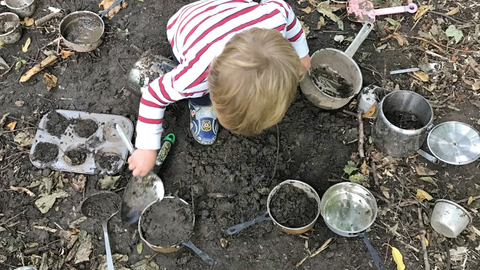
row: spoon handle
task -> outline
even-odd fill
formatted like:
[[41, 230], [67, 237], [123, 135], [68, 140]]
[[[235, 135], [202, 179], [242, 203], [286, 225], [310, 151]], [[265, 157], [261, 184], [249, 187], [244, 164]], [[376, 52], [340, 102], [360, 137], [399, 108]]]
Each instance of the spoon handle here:
[[112, 257], [109, 239], [107, 228], [107, 223], [105, 220], [103, 223], [102, 221], [102, 226], [104, 237], [105, 247], [107, 259], [107, 264], [108, 270], [114, 270], [114, 266]]
[[133, 145], [127, 137], [126, 133], [123, 129], [119, 124], [116, 124], [115, 126], [118, 133], [119, 133], [120, 137], [130, 153], [131, 154], [133, 154], [134, 149]]

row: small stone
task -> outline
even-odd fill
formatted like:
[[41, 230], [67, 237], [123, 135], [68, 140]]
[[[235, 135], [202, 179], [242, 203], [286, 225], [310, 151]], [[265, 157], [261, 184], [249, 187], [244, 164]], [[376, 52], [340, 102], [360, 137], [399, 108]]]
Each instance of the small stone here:
[[328, 252], [326, 255], [326, 257], [330, 259], [330, 258], [334, 257], [335, 253], [333, 252]]
[[25, 102], [20, 100], [15, 102], [15, 106], [20, 107], [22, 107], [23, 106]]
[[208, 218], [209, 214], [208, 210], [204, 210], [201, 212], [202, 218], [203, 219], [204, 219]]
[[209, 166], [206, 166], [205, 169], [208, 174], [210, 174], [214, 171], [213, 167]]
[[42, 176], [46, 177], [50, 175], [51, 171], [50, 169], [46, 168], [47, 169], [43, 169], [42, 174]]

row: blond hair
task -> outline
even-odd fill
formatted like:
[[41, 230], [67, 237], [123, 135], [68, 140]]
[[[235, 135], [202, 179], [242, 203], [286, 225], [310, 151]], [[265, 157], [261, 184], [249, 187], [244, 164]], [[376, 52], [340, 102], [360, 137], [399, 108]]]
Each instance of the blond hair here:
[[276, 124], [282, 119], [293, 99], [299, 82], [303, 77], [306, 71], [292, 45], [276, 30], [272, 30], [254, 28], [237, 34], [228, 42], [223, 51], [212, 63], [210, 67], [208, 79], [210, 94], [213, 105], [222, 126], [237, 134], [249, 135], [258, 134], [263, 130]]

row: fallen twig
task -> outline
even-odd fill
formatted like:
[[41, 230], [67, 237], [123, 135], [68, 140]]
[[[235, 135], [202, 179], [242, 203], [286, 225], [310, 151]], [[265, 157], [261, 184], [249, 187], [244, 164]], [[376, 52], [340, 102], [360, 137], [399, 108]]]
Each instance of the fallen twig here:
[[431, 10], [428, 10], [428, 13], [431, 13], [437, 15], [442, 16], [453, 21], [464, 24], [466, 23], [468, 23], [462, 20], [456, 19], [450, 16], [443, 13]]
[[307, 255], [298, 263], [296, 265], [297, 268], [303, 264], [308, 258], [312, 258], [316, 256], [328, 247], [328, 244], [334, 239], [332, 238], [328, 238], [330, 239], [326, 240], [324, 244], [313, 253], [309, 255]]
[[10, 190], [18, 192], [23, 192], [30, 196], [30, 197], [34, 197], [36, 195], [33, 192], [26, 188], [22, 187], [10, 186]]
[[[466, 202], [471, 198], [470, 197], [456, 201], [456, 203], [462, 203]], [[473, 201], [474, 200], [480, 199], [480, 195], [478, 196], [472, 197]]]
[[425, 241], [426, 237], [426, 232], [423, 221], [422, 214], [422, 210], [420, 206], [417, 208], [418, 216], [418, 220], [420, 228], [421, 235], [421, 239], [420, 239], [423, 252], [424, 263], [425, 265], [425, 270], [430, 270], [430, 265], [428, 259], [428, 254], [426, 249], [426, 245]]
[[349, 115], [354, 116], [357, 118], [358, 126], [359, 137], [358, 140], [358, 147], [359, 155], [362, 160], [365, 158], [364, 145], [364, 132], [362, 114], [363, 116], [363, 111], [359, 111], [359, 112], [355, 114], [355, 113], [345, 110], [343, 110], [343, 112]]
[[38, 27], [42, 26], [43, 25], [47, 22], [54, 18], [62, 16], [62, 12], [54, 12], [49, 14], [48, 14], [43, 17], [36, 20], [35, 21], [35, 26]]

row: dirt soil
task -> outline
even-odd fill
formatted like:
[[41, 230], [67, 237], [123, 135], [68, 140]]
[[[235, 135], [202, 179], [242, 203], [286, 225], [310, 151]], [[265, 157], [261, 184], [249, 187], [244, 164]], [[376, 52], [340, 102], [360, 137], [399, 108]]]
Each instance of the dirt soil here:
[[113, 214], [120, 210], [121, 197], [114, 193], [99, 193], [87, 198], [82, 204], [81, 207], [82, 214], [83, 212], [87, 218], [88, 217], [94, 219], [101, 222], [108, 219]]
[[98, 125], [94, 120], [90, 119], [76, 119], [74, 122], [73, 131], [79, 136], [83, 138], [87, 138], [89, 137], [97, 131], [98, 127]]
[[160, 202], [154, 204], [143, 214], [141, 226], [143, 236], [145, 240], [154, 245], [162, 247], [169, 247], [172, 245], [188, 240], [188, 237], [192, 234], [194, 221], [190, 206], [187, 206], [177, 198], [172, 199], [166, 199]]
[[272, 198], [270, 207], [270, 211], [274, 219], [280, 224], [290, 228], [301, 228], [311, 223], [315, 219], [318, 209], [315, 199], [308, 197], [306, 193], [302, 189], [289, 185], [283, 185]]
[[102, 152], [100, 152], [95, 155], [95, 161], [101, 168], [106, 170], [108, 171], [112, 170], [117, 167], [118, 163], [121, 159], [122, 158], [118, 155], [114, 153]]
[[50, 134], [57, 137], [61, 137], [61, 136], [65, 131], [70, 124], [71, 124], [71, 120], [60, 114], [56, 112], [51, 112], [48, 116], [47, 118], [46, 131]]
[[69, 163], [74, 166], [80, 165], [84, 163], [85, 163], [86, 160], [89, 153], [88, 150], [87, 150], [83, 148], [78, 148], [76, 149], [72, 149], [65, 153], [65, 157], [68, 158], [69, 162], [67, 161]]
[[[256, 136], [246, 137], [233, 134], [221, 127], [216, 144], [208, 147], [197, 144], [190, 135], [187, 101], [181, 101], [167, 108], [164, 122], [165, 134], [174, 132], [176, 140], [159, 174], [165, 185], [166, 195], [178, 196], [191, 204], [195, 217], [193, 243], [216, 260], [212, 269], [295, 269], [295, 265], [332, 237], [332, 241], [322, 253], [304, 261], [297, 269], [376, 269], [361, 238], [348, 238], [335, 235], [320, 218], [311, 231], [302, 235], [288, 235], [268, 221], [256, 224], [233, 236], [225, 234], [228, 227], [254, 218], [265, 212], [268, 194], [275, 185], [287, 179], [301, 180], [312, 186], [321, 195], [333, 184], [351, 179], [360, 182], [371, 190], [378, 202], [379, 212], [367, 235], [388, 269], [396, 269], [390, 246], [396, 247], [402, 254], [406, 269], [425, 269], [424, 254], [419, 236], [423, 226], [429, 243], [426, 252], [431, 269], [476, 269], [480, 268], [479, 233], [470, 227], [454, 239], [448, 239], [435, 232], [428, 223], [436, 199], [456, 200], [471, 213], [475, 228], [480, 228], [480, 201], [479, 160], [464, 166], [430, 163], [418, 155], [397, 159], [382, 155], [370, 140], [373, 119], [364, 119], [366, 163], [363, 167], [358, 155], [358, 126], [356, 118], [344, 113], [343, 109], [355, 112], [355, 101], [338, 110], [328, 111], [315, 107], [299, 91], [281, 123]], [[79, 205], [85, 197], [97, 192], [98, 181], [116, 181], [113, 191], [121, 195], [131, 174], [126, 166], [115, 176], [74, 174], [35, 168], [28, 157], [31, 142], [42, 116], [57, 109], [75, 110], [124, 116], [136, 123], [140, 98], [127, 91], [127, 73], [145, 50], [171, 57], [165, 31], [166, 22], [179, 8], [192, 0], [127, 1], [128, 6], [110, 19], [105, 18], [104, 42], [93, 52], [75, 54], [45, 69], [25, 83], [17, 82], [23, 73], [45, 58], [44, 50], [57, 51], [57, 44], [46, 46], [58, 37], [58, 17], [43, 27], [24, 27], [22, 37], [17, 43], [0, 47], [0, 55], [12, 68], [0, 72], [0, 269], [12, 269], [23, 265], [34, 265], [39, 269], [97, 269], [104, 251], [103, 231], [94, 220], [82, 216]], [[377, 17], [375, 27], [353, 58], [361, 68], [365, 86], [375, 84], [390, 91], [400, 89], [415, 91], [429, 100], [434, 109], [434, 124], [450, 121], [462, 121], [480, 130], [480, 101], [476, 83], [480, 75], [467, 61], [469, 57], [480, 64], [480, 38], [475, 31], [480, 11], [477, 1], [420, 1], [418, 5], [432, 5], [434, 9], [415, 22], [411, 13], [388, 16], [401, 24], [396, 29], [383, 17]], [[206, 264], [187, 249], [167, 254], [154, 254], [139, 238], [136, 226], [126, 226], [117, 214], [108, 222], [112, 253], [128, 256], [125, 261], [117, 263], [128, 268], [146, 258], [163, 269], [206, 269]], [[310, 31], [308, 41], [311, 53], [323, 48], [346, 49], [362, 25], [346, 20], [345, 8], [334, 12], [344, 23], [344, 30], [325, 16], [326, 25], [317, 30], [320, 15], [308, 1], [287, 0]], [[45, 0], [38, 3], [35, 19], [47, 15], [49, 6], [63, 9], [67, 13], [84, 10], [99, 11], [98, 2], [91, 0], [62, 1]], [[419, 66], [425, 63], [440, 63], [441, 68], [427, 79], [410, 74], [389, 75], [389, 71]], [[35, 203], [39, 199], [46, 200], [48, 194], [56, 196], [54, 204], [46, 213], [40, 212]], [[57, 86], [48, 91], [42, 81], [44, 72], [58, 77]], [[464, 36], [457, 42], [444, 31], [453, 24]], [[428, 192], [434, 199], [419, 203], [416, 197], [419, 189]], [[344, 170], [348, 161], [354, 161], [356, 171]], [[28, 39], [32, 42], [25, 53], [21, 49]], [[342, 43], [334, 41], [335, 35], [344, 35]], [[457, 7], [460, 11], [453, 15], [444, 15]], [[421, 149], [428, 151], [426, 142]], [[419, 220], [418, 209], [423, 213]]]
[[33, 159], [42, 162], [47, 163], [52, 161], [56, 159], [58, 155], [59, 151], [58, 146], [54, 144], [46, 142], [41, 142], [36, 145], [36, 146], [35, 150], [33, 154]]
[[410, 130], [415, 130], [420, 129], [424, 126], [416, 115], [409, 112], [394, 111], [390, 111], [384, 114], [387, 120], [395, 126], [403, 129]]
[[[321, 67], [313, 69], [311, 75], [315, 79], [315, 83], [319, 89], [329, 95], [334, 97], [345, 98], [353, 95], [353, 86], [344, 78], [336, 71], [327, 66], [325, 67]], [[326, 81], [328, 84], [322, 83]], [[330, 87], [325, 87], [328, 85]]]

